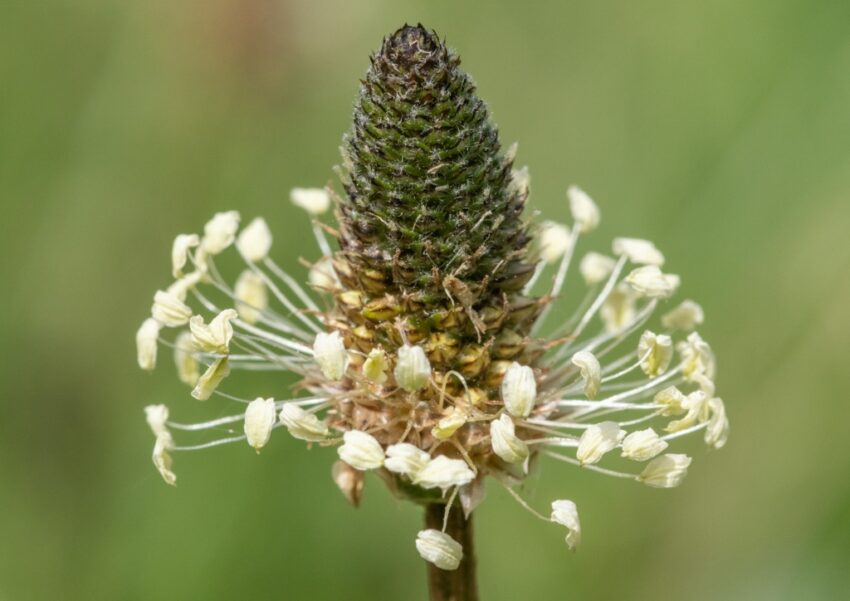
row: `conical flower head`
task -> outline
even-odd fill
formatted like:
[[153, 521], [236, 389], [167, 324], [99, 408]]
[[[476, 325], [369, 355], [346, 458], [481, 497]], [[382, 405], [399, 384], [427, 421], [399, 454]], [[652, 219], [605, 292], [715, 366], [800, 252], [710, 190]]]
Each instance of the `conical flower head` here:
[[518, 290], [534, 269], [522, 261], [528, 237], [521, 218], [526, 193], [511, 186], [511, 158], [501, 154], [498, 133], [490, 121], [487, 107], [476, 95], [474, 82], [459, 68], [460, 60], [436, 35], [420, 26], [404, 26], [387, 38], [373, 57], [356, 103], [353, 128], [345, 140], [343, 182], [346, 194], [340, 205], [343, 251], [365, 290], [415, 292], [426, 302], [444, 297], [444, 288], [467, 286], [478, 299], [501, 289]]

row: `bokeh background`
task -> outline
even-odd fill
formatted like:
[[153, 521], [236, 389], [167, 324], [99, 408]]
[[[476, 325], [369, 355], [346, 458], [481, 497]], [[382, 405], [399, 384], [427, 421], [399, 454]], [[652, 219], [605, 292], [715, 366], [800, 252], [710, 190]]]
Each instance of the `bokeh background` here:
[[[458, 2], [210, 0], [5, 0], [0, 3], [0, 304], [0, 600], [319, 599], [425, 599], [424, 568], [412, 545], [421, 517], [416, 508], [395, 502], [376, 479], [368, 481], [362, 508], [348, 507], [328, 477], [333, 451], [311, 450], [279, 434], [259, 457], [243, 444], [177, 456], [178, 488], [164, 485], [150, 463], [151, 437], [141, 407], [166, 401], [180, 417], [206, 416], [172, 375], [167, 354], [153, 376], [136, 370], [133, 335], [149, 308], [152, 290], [169, 283], [169, 246], [175, 233], [197, 230], [217, 210], [236, 208], [246, 217], [265, 215], [276, 234], [275, 257], [303, 277], [296, 258], [316, 256], [305, 216], [288, 204], [288, 189], [328, 183], [368, 54], [395, 27], [419, 20], [444, 34], [475, 78], [507, 143], [520, 140], [519, 163], [531, 165], [533, 206], [550, 218], [565, 218], [564, 187], [576, 182], [592, 193], [603, 209], [603, 225], [591, 242], [601, 249], [614, 234], [654, 239], [709, 316], [702, 331], [720, 357], [719, 385], [732, 419], [732, 436], [725, 450], [709, 453], [694, 444], [695, 466], [682, 488], [663, 492], [548, 463], [527, 491], [532, 503], [544, 509], [553, 498], [573, 498], [580, 508], [585, 540], [578, 554], [567, 553], [561, 529], [538, 522], [496, 488], [476, 515], [483, 599], [664, 599], [717, 600], [846, 599], [850, 588], [850, 309], [850, 5], [844, 0], [751, 0], [611, 2]], [[289, 380], [246, 382], [246, 394], [286, 390]]]

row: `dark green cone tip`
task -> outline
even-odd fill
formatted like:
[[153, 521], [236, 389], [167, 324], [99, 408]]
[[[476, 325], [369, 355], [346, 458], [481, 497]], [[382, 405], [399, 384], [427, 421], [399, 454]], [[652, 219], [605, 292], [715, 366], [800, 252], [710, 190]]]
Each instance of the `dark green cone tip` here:
[[519, 290], [532, 273], [532, 266], [524, 261], [529, 237], [521, 216], [528, 192], [511, 185], [512, 159], [501, 152], [498, 132], [490, 121], [486, 105], [477, 97], [472, 79], [459, 68], [460, 60], [436, 34], [420, 26], [404, 26], [387, 38], [374, 55], [355, 104], [353, 128], [344, 139], [342, 181], [346, 194], [339, 206], [342, 251], [361, 287], [373, 294], [382, 292], [412, 294], [427, 304], [439, 302], [448, 294], [466, 294], [471, 305], [498, 294]]

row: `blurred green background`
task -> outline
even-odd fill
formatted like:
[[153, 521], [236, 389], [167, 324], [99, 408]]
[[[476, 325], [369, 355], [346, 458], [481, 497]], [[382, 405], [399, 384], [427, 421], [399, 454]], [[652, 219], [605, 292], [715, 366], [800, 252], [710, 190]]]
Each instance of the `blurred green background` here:
[[[412, 544], [421, 519], [416, 508], [395, 502], [376, 479], [369, 479], [361, 509], [349, 508], [328, 477], [335, 454], [277, 435], [258, 458], [245, 444], [177, 456], [178, 489], [164, 485], [150, 463], [152, 440], [141, 411], [147, 403], [168, 402], [177, 417], [212, 416], [222, 405], [197, 406], [173, 375], [168, 355], [152, 377], [136, 369], [133, 337], [156, 288], [168, 284], [170, 242], [177, 232], [197, 231], [214, 211], [235, 208], [246, 218], [262, 213], [276, 232], [275, 257], [304, 278], [297, 257], [316, 257], [306, 218], [286, 201], [289, 188], [328, 183], [369, 52], [405, 20], [437, 28], [460, 53], [501, 129], [504, 143], [520, 140], [519, 163], [532, 167], [532, 205], [550, 218], [565, 218], [565, 185], [580, 183], [603, 208], [603, 226], [591, 241], [600, 250], [617, 234], [652, 238], [709, 316], [702, 331], [720, 357], [719, 387], [732, 419], [732, 438], [720, 453], [693, 446], [695, 465], [682, 488], [663, 492], [546, 462], [527, 492], [538, 508], [564, 496], [578, 502], [585, 535], [581, 550], [568, 554], [561, 529], [536, 521], [496, 488], [476, 515], [483, 599], [846, 599], [850, 588], [850, 376], [850, 4], [844, 0], [721, 0], [709, 2], [454, 2], [210, 0], [201, 1], [5, 0], [0, 3], [0, 249], [3, 289], [0, 319], [0, 600], [317, 599], [425, 599], [425, 569]], [[245, 395], [285, 391], [289, 380], [245, 382]]]

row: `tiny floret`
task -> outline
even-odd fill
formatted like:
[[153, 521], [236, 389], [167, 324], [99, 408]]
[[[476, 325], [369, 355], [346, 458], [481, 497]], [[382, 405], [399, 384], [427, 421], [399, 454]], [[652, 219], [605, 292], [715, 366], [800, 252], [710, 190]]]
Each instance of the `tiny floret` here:
[[653, 265], [661, 267], [665, 260], [663, 254], [657, 249], [653, 243], [647, 240], [631, 238], [615, 238], [612, 247], [613, 253], [618, 256], [624, 256], [633, 263], [641, 265]]
[[463, 558], [462, 546], [447, 534], [435, 529], [427, 529], [419, 532], [416, 541], [416, 548], [422, 558], [443, 570], [451, 571], [458, 568]]
[[577, 508], [574, 502], [569, 500], [557, 500], [552, 503], [551, 521], [567, 527], [566, 544], [571, 551], [575, 551], [580, 543], [581, 535], [581, 528]]
[[501, 394], [507, 412], [516, 417], [527, 417], [534, 406], [537, 393], [536, 382], [532, 368], [513, 362], [504, 375], [501, 386]]
[[295, 205], [313, 215], [319, 215], [326, 212], [330, 206], [330, 197], [328, 193], [325, 189], [313, 188], [293, 188], [290, 193], [291, 202]]
[[257, 262], [261, 261], [267, 257], [273, 241], [271, 232], [265, 220], [261, 217], [257, 217], [246, 227], [240, 233], [236, 243], [238, 249], [245, 259], [252, 262]]
[[665, 372], [668, 368], [673, 356], [673, 343], [671, 338], [666, 335], [657, 335], [650, 331], [645, 331], [639, 340], [638, 349], [638, 355], [641, 369], [651, 378], [657, 377]]
[[191, 249], [197, 247], [200, 243], [200, 237], [196, 234], [180, 234], [175, 239], [172, 246], [172, 274], [174, 278], [179, 278], [184, 275], [183, 270], [188, 261], [188, 255]]
[[582, 465], [592, 464], [596, 463], [607, 453], [618, 446], [625, 436], [625, 433], [616, 422], [610, 421], [592, 425], [587, 428], [580, 438], [576, 457]]
[[430, 460], [422, 470], [414, 476], [413, 482], [424, 488], [438, 488], [445, 490], [451, 487], [466, 485], [474, 479], [475, 474], [463, 460], [450, 458], [441, 455]]
[[529, 455], [528, 445], [515, 435], [515, 425], [509, 415], [504, 413], [496, 420], [491, 421], [490, 426], [490, 433], [492, 449], [500, 458], [508, 463], [518, 463], [524, 461]]
[[160, 323], [156, 320], [152, 318], [147, 318], [137, 332], [136, 336], [137, 352], [137, 359], [139, 367], [144, 370], [149, 371], [155, 369], [157, 357], [157, 343], [160, 330]]
[[290, 434], [295, 438], [309, 442], [319, 442], [325, 440], [329, 434], [329, 430], [327, 425], [324, 421], [319, 419], [315, 414], [306, 411], [297, 405], [290, 403], [285, 403], [279, 415], [281, 423], [286, 426]]
[[634, 270], [624, 279], [637, 293], [648, 298], [655, 299], [662, 299], [670, 297], [676, 290], [681, 282], [677, 275], [663, 273], [656, 265], [645, 265]]
[[595, 399], [598, 395], [601, 385], [601, 366], [597, 358], [590, 351], [579, 351], [573, 355], [571, 362], [580, 369], [580, 373], [584, 384], [584, 392], [588, 399]]
[[541, 258], [548, 263], [553, 263], [563, 256], [569, 246], [570, 234], [569, 229], [564, 225], [551, 221], [547, 221], [541, 225], [539, 237], [540, 251]]
[[165, 327], [179, 327], [184, 325], [188, 322], [192, 315], [192, 310], [183, 302], [172, 294], [162, 291], [157, 291], [154, 297], [154, 302], [151, 313], [153, 318]]
[[246, 409], [244, 421], [244, 431], [249, 445], [254, 448], [257, 452], [268, 443], [276, 418], [275, 402], [272, 398], [266, 399], [259, 398], [249, 403]]
[[404, 345], [398, 349], [397, 356], [397, 361], [394, 373], [397, 384], [402, 388], [410, 392], [414, 392], [420, 390], [427, 382], [431, 374], [431, 365], [422, 347], [418, 346]]
[[600, 219], [600, 212], [597, 206], [590, 196], [577, 186], [573, 185], [568, 188], [567, 193], [569, 201], [571, 213], [576, 226], [580, 229], [581, 233], [585, 234], [595, 229], [599, 225]]
[[626, 436], [622, 443], [622, 456], [636, 461], [647, 461], [661, 453], [668, 447], [668, 443], [660, 438], [652, 428], [633, 432]]
[[687, 469], [691, 462], [691, 458], [683, 454], [666, 454], [652, 460], [637, 478], [640, 481], [650, 486], [657, 488], [672, 488], [678, 486], [687, 474]]
[[386, 459], [384, 463], [384, 467], [394, 473], [404, 475], [414, 479], [429, 462], [431, 458], [427, 452], [409, 443], [397, 443], [386, 448]]
[[338, 330], [331, 333], [318, 333], [314, 341], [313, 348], [315, 361], [319, 366], [324, 376], [333, 381], [339, 381], [344, 375], [349, 362], [349, 358], [342, 338]]
[[613, 258], [591, 251], [584, 255], [579, 265], [579, 270], [583, 278], [588, 285], [592, 285], [597, 284], [606, 280], [614, 269], [616, 262]]
[[685, 300], [669, 312], [662, 316], [661, 320], [663, 327], [669, 330], [678, 330], [689, 333], [704, 323], [704, 313], [702, 307], [692, 300]]
[[207, 255], [215, 255], [219, 254], [229, 247], [234, 241], [241, 217], [237, 211], [228, 211], [215, 214], [213, 218], [204, 226], [204, 236], [201, 241], [201, 248]]
[[384, 463], [385, 455], [380, 443], [371, 435], [365, 432], [357, 430], [352, 430], [344, 433], [343, 437], [344, 443], [338, 450], [339, 457], [353, 468], [363, 471], [380, 468]]
[[202, 316], [198, 315], [192, 317], [189, 322], [193, 343], [196, 349], [205, 353], [220, 354], [227, 354], [229, 350], [229, 345], [233, 335], [233, 328], [230, 322], [238, 316], [237, 312], [231, 308], [219, 313], [209, 324], [205, 324]]

